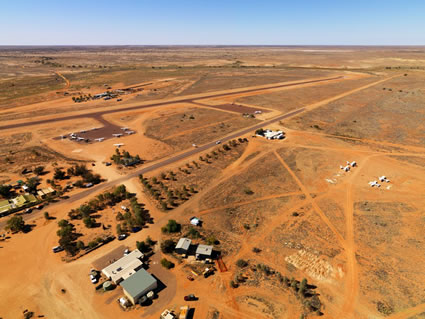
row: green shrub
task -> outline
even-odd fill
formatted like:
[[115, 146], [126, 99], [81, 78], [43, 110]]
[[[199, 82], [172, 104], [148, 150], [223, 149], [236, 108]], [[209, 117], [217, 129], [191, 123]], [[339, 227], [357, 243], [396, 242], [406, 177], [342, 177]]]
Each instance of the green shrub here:
[[174, 267], [174, 263], [173, 263], [165, 258], [162, 258], [161, 260], [161, 264], [164, 268], [169, 269], [173, 268]]
[[247, 266], [248, 266], [248, 262], [242, 259], [238, 259], [236, 263], [236, 264], [239, 268], [243, 268]]
[[164, 253], [168, 253], [168, 254], [173, 252], [175, 248], [175, 242], [173, 240], [169, 239], [164, 241], [161, 243], [161, 251]]

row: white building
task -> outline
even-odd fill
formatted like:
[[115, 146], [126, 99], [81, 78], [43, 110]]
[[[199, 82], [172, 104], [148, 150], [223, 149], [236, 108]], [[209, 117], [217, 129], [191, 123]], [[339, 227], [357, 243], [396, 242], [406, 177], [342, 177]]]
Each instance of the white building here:
[[207, 245], [199, 244], [196, 250], [196, 259], [209, 258], [211, 257], [213, 249], [213, 246]]
[[175, 248], [175, 249], [178, 254], [187, 254], [189, 250], [191, 244], [191, 240], [186, 238], [180, 238]]
[[102, 269], [102, 273], [116, 284], [128, 278], [132, 275], [143, 266], [143, 262], [139, 259], [143, 259], [143, 255], [140, 251], [136, 249], [129, 254], [116, 261], [110, 265]]

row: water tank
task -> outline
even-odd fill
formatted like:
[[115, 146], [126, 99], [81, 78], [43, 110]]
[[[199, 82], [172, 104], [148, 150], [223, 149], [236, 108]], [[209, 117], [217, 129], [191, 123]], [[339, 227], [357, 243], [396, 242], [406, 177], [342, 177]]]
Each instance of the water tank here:
[[111, 282], [112, 281], [107, 281], [103, 283], [103, 287], [104, 291], [112, 290], [114, 286], [113, 285]]
[[153, 291], [149, 291], [146, 296], [148, 296], [146, 297], [152, 300], [154, 297], [154, 292]]

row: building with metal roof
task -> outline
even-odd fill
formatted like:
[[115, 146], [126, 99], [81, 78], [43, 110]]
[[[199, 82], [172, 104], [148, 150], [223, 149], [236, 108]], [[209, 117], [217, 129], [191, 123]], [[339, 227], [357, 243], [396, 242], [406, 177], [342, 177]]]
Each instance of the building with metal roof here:
[[17, 207], [21, 207], [31, 203], [35, 203], [37, 200], [34, 195], [30, 194], [26, 194], [24, 195], [20, 195], [13, 199], [12, 198], [13, 204]]
[[175, 249], [178, 254], [187, 254], [189, 250], [191, 244], [191, 240], [186, 238], [180, 238], [175, 248]]
[[140, 269], [132, 275], [120, 283], [120, 285], [123, 289], [124, 293], [127, 297], [134, 305], [138, 303], [139, 299], [145, 295], [149, 292], [157, 288], [157, 280], [150, 274], [144, 269]]
[[135, 249], [132, 252], [116, 261], [103, 269], [102, 268], [102, 273], [116, 284], [132, 276], [138, 270], [143, 267], [143, 262], [139, 259], [143, 258], [143, 254], [139, 250]]
[[207, 258], [211, 257], [213, 249], [213, 246], [207, 245], [199, 244], [196, 250], [196, 257], [197, 259], [202, 258]]
[[0, 216], [4, 214], [7, 214], [11, 209], [12, 211], [13, 207], [11, 203], [7, 200], [4, 200], [0, 201]]

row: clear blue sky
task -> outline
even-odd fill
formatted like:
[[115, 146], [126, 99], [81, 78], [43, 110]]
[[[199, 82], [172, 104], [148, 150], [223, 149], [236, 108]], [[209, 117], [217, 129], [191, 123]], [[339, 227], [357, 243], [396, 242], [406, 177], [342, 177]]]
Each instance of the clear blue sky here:
[[205, 45], [209, 44], [272, 45], [425, 45], [425, 0], [334, 0], [279, 0], [272, 1], [230, 0], [199, 0], [195, 1], [177, 0], [98, 0], [0, 0], [0, 45], [139, 45], [194, 44]]

